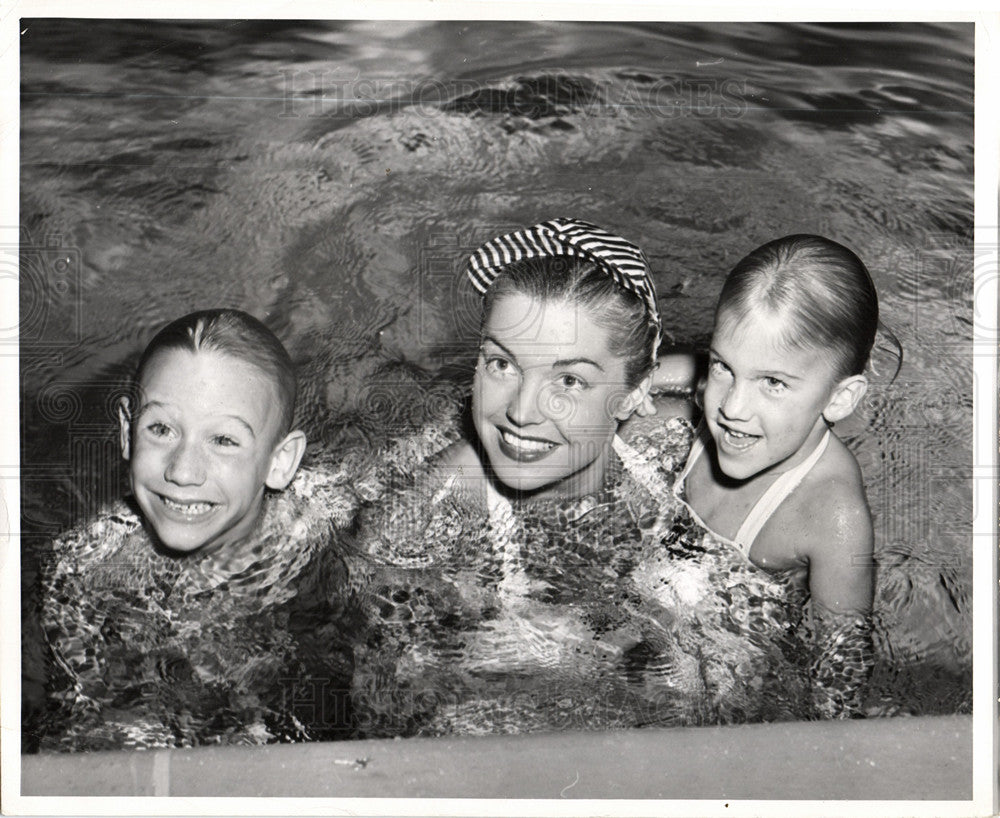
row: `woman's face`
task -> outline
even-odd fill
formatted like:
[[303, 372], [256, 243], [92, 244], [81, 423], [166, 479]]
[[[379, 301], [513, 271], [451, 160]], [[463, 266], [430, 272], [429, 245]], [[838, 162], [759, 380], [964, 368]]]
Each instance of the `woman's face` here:
[[474, 382], [472, 411], [475, 426], [490, 466], [498, 479], [513, 490], [547, 496], [577, 497], [601, 488], [610, 452], [611, 442], [619, 421], [631, 414], [635, 397], [644, 395], [644, 386], [631, 391], [625, 381], [625, 358], [609, 351], [609, 331], [595, 323], [589, 309], [564, 301], [545, 301], [516, 292], [498, 296], [486, 320]]

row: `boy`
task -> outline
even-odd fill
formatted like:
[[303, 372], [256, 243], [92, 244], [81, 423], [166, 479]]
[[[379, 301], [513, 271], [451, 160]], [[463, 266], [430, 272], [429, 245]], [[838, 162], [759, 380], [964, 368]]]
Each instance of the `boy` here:
[[44, 580], [43, 624], [55, 664], [49, 683], [50, 708], [43, 749], [107, 749], [185, 746], [210, 743], [248, 743], [342, 737], [348, 717], [341, 692], [349, 687], [352, 659], [340, 627], [346, 578], [342, 561], [330, 546], [333, 525], [347, 524], [354, 510], [353, 495], [329, 476], [298, 468], [306, 446], [305, 434], [292, 428], [296, 387], [293, 364], [280, 342], [263, 324], [245, 313], [229, 309], [197, 312], [174, 321], [155, 336], [139, 362], [134, 395], [119, 405], [121, 450], [128, 462], [132, 495], [53, 543], [51, 568]]

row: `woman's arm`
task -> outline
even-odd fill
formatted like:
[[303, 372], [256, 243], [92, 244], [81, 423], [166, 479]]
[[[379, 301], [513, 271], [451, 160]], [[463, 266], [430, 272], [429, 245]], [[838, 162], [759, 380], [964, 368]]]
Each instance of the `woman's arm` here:
[[647, 417], [658, 414], [668, 417], [679, 416], [692, 419], [693, 411], [691, 400], [698, 384], [700, 358], [693, 353], [681, 352], [674, 352], [660, 356], [651, 377], [651, 383], [648, 396], [636, 409], [633, 417]]
[[700, 363], [699, 356], [690, 352], [673, 352], [658, 356], [650, 391], [654, 394], [689, 394], [693, 392], [697, 384]]

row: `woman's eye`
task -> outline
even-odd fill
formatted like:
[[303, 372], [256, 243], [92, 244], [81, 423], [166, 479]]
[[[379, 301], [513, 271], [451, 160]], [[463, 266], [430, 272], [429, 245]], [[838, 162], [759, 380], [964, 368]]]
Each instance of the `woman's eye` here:
[[581, 378], [575, 375], [566, 373], [558, 376], [558, 382], [561, 387], [565, 389], [582, 389], [587, 387], [587, 383]]
[[505, 358], [500, 356], [492, 356], [484, 355], [483, 358], [485, 370], [489, 373], [499, 375], [509, 373], [512, 369], [511, 362]]

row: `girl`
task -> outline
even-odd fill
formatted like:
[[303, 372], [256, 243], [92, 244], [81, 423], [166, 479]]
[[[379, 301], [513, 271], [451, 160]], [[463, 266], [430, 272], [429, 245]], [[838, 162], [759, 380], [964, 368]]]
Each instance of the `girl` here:
[[852, 454], [830, 429], [853, 412], [867, 390], [865, 370], [878, 328], [878, 302], [871, 277], [859, 258], [846, 247], [819, 236], [793, 235], [767, 243], [740, 261], [727, 277], [718, 303], [703, 400], [704, 420], [675, 489], [701, 523], [740, 552], [749, 562], [809, 592], [819, 652], [814, 669], [814, 708], [823, 715], [852, 715], [858, 711], [863, 683], [872, 663], [866, 625], [873, 594], [873, 530], [860, 470]]

